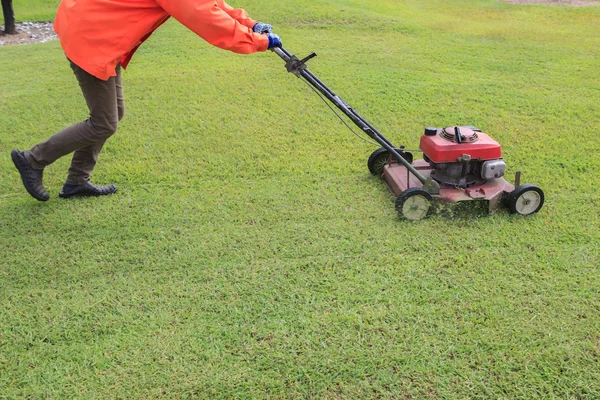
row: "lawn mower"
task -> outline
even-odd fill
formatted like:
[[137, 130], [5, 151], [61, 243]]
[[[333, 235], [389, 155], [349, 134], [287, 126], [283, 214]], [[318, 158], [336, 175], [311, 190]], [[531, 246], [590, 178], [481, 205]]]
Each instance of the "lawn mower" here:
[[306, 82], [328, 105], [335, 112], [330, 103], [334, 105], [367, 135], [381, 146], [370, 155], [367, 162], [368, 169], [373, 174], [379, 176], [396, 199], [395, 205], [400, 217], [407, 220], [420, 220], [435, 212], [454, 215], [488, 215], [499, 209], [506, 208], [511, 212], [521, 215], [528, 215], [538, 212], [544, 204], [544, 193], [539, 187], [529, 184], [520, 185], [521, 171], [516, 172], [514, 186], [504, 179], [506, 165], [502, 157], [501, 146], [489, 136], [474, 126], [426, 127], [420, 138], [419, 151], [423, 153], [423, 159], [413, 161], [413, 154], [404, 146], [396, 147], [373, 126], [308, 70], [306, 62], [316, 56], [314, 52], [301, 60], [282, 47], [276, 47], [272, 50], [286, 62], [286, 69]]

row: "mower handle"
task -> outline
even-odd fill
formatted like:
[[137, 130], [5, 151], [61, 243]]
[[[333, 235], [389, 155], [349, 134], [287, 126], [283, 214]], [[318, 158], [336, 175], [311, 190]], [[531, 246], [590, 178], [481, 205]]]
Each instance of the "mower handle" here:
[[374, 127], [360, 115], [348, 104], [316, 77], [313, 73], [309, 71], [306, 65], [307, 61], [316, 56], [314, 52], [303, 59], [299, 59], [282, 47], [275, 47], [270, 49], [286, 62], [286, 69], [298, 77], [304, 78], [305, 81], [315, 88], [357, 125], [360, 129], [377, 142], [391, 154], [398, 162], [402, 164], [418, 179], [423, 183], [423, 189], [432, 195], [439, 194], [440, 189], [439, 184], [430, 177], [426, 178], [414, 168], [412, 164], [399, 154], [395, 146]]
[[275, 47], [271, 49], [271, 50], [278, 55], [285, 61], [292, 56], [291, 53], [287, 52], [283, 47]]

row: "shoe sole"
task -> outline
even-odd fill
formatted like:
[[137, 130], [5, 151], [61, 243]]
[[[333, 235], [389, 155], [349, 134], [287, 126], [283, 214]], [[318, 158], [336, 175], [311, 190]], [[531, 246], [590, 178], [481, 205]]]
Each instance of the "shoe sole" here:
[[22, 182], [27, 192], [34, 198], [39, 201], [48, 201], [50, 197], [49, 195], [41, 197], [27, 186], [23, 171], [23, 166], [21, 163], [20, 155], [18, 151], [14, 150], [11, 153], [11, 157], [14, 164], [20, 174]]
[[97, 193], [83, 192], [69, 193], [65, 193], [62, 191], [59, 192], [58, 196], [61, 198], [85, 197], [95, 197], [106, 196], [111, 195], [117, 192], [117, 191], [116, 187], [113, 192], [109, 193]]

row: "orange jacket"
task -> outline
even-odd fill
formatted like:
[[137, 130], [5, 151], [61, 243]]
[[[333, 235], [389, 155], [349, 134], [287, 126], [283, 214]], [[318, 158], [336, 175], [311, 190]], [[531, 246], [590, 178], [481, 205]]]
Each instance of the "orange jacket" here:
[[54, 23], [54, 28], [60, 39], [61, 45], [67, 57], [84, 70], [104, 81], [115, 75], [115, 68], [119, 62], [125, 68], [137, 48], [162, 24], [171, 16], [211, 44], [220, 48], [245, 54], [268, 50], [268, 38], [264, 35], [253, 33], [252, 28], [257, 21], [251, 19], [243, 9], [234, 9], [222, 0], [61, 0]]

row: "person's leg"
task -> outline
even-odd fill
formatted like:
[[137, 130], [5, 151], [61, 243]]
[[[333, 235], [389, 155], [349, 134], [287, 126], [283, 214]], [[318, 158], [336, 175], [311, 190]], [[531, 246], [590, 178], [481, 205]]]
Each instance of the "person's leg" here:
[[[42, 169], [64, 155], [97, 143], [103, 143], [109, 137], [116, 132], [118, 125], [118, 115], [116, 77], [112, 77], [105, 81], [94, 77], [71, 62], [71, 66], [78, 81], [90, 112], [90, 117], [86, 120], [73, 125], [59, 132], [46, 141], [34, 146], [29, 150], [23, 153], [33, 168]], [[74, 173], [69, 175], [69, 179], [77, 183], [84, 182], [84, 177], [90, 173], [85, 165], [81, 168], [75, 168]]]
[[[80, 185], [90, 180], [91, 174], [97, 162], [99, 154], [108, 138], [106, 138], [79, 149], [74, 152], [66, 183], [68, 185]], [[124, 100], [122, 83], [121, 69], [119, 65], [116, 70], [117, 75], [114, 79], [117, 114], [117, 122], [123, 118], [124, 112]], [[90, 112], [93, 116], [92, 109], [90, 106]], [[100, 109], [100, 112], [105, 111]]]
[[88, 146], [101, 143], [92, 153], [94, 161], [90, 164], [84, 162], [81, 168], [75, 167], [70, 178], [73, 182], [86, 182], [75, 190], [65, 194], [61, 190], [60, 197], [66, 197], [110, 194], [116, 191], [115, 185], [99, 187], [90, 183], [88, 179], [102, 145], [117, 129], [119, 120], [123, 113], [123, 99], [120, 78], [120, 71], [117, 70], [119, 77], [113, 77], [104, 81], [89, 74], [71, 62], [71, 66], [78, 81], [90, 112], [90, 117], [86, 120], [69, 127], [59, 132], [46, 141], [38, 144], [23, 152], [14, 149], [11, 154], [14, 163], [20, 174], [26, 190], [33, 197], [41, 201], [46, 201], [50, 197], [43, 185], [43, 169], [62, 156]]

